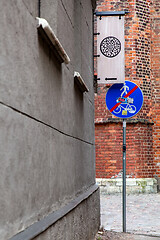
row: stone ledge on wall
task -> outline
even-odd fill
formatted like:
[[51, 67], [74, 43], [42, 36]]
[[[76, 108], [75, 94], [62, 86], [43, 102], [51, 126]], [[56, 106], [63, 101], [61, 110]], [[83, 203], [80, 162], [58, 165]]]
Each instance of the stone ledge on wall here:
[[[127, 194], [131, 194], [148, 193], [157, 193], [157, 180], [154, 178], [127, 178], [126, 181], [126, 190]], [[98, 186], [99, 184], [101, 194], [114, 194], [121, 193], [122, 191], [122, 178], [113, 179], [101, 178], [96, 178], [96, 182]]]
[[[123, 122], [123, 119], [117, 118], [107, 118], [109, 119], [97, 118], [99, 119], [95, 119], [95, 124], [99, 124], [114, 123], [118, 123]], [[155, 123], [151, 120], [145, 119], [135, 118], [135, 119], [133, 118], [131, 119], [126, 119], [126, 122], [129, 123], [136, 123], [149, 124], [153, 125]]]

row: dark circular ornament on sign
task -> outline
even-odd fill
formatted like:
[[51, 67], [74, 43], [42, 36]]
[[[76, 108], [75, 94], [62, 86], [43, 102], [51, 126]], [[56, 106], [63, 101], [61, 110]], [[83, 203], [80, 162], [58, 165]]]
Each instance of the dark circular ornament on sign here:
[[116, 56], [120, 53], [121, 49], [121, 43], [117, 38], [112, 36], [109, 36], [105, 38], [101, 41], [100, 45], [100, 49], [102, 53], [105, 57], [111, 58]]

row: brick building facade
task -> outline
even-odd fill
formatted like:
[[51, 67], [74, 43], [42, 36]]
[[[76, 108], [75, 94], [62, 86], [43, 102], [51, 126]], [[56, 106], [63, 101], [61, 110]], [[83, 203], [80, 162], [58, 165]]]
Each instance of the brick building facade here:
[[[127, 137], [126, 141], [127, 147], [127, 173], [128, 177], [137, 178], [147, 178], [160, 177], [160, 109], [159, 105], [160, 101], [160, 19], [160, 2], [157, 0], [115, 0], [114, 2], [110, 0], [101, 0], [97, 2], [97, 11], [126, 11], [130, 12], [125, 15], [125, 24], [124, 28], [125, 32], [125, 80], [133, 81], [142, 89], [144, 97], [144, 102], [141, 111], [134, 117], [127, 120]], [[96, 178], [116, 178], [117, 176], [121, 176], [122, 168], [122, 143], [123, 135], [122, 122], [120, 119], [113, 117], [106, 108], [105, 97], [107, 90], [111, 85], [99, 84], [97, 80], [97, 84], [95, 96], [95, 131], [96, 153]], [[96, 57], [95, 60], [95, 75], [97, 74], [96, 63]], [[96, 35], [95, 37], [95, 55], [96, 53]], [[96, 31], [96, 17], [95, 20], [95, 33]]]

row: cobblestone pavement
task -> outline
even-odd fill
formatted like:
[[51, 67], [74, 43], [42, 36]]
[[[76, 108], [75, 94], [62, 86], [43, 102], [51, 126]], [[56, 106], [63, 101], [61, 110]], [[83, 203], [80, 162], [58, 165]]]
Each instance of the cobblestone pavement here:
[[102, 231], [98, 232], [95, 238], [95, 240], [158, 240], [160, 239], [159, 237], [143, 235], [130, 234], [126, 233], [121, 233], [110, 231], [105, 231], [101, 232]]
[[[160, 239], [160, 193], [156, 194], [147, 194], [127, 195], [127, 209], [126, 207], [127, 217], [126, 226], [127, 232], [137, 234], [156, 236]], [[122, 197], [121, 193], [116, 195], [101, 195], [101, 224], [104, 228], [106, 230], [118, 232], [122, 232]], [[138, 239], [144, 239], [142, 237]], [[121, 239], [120, 237], [116, 239]], [[129, 238], [124, 238], [127, 239]]]

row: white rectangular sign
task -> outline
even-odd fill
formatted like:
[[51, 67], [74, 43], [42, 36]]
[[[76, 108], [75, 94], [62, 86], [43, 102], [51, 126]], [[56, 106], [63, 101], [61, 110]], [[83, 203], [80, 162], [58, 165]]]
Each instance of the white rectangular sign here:
[[125, 58], [124, 51], [124, 16], [118, 17], [120, 16], [98, 16], [97, 19], [97, 33], [101, 33], [97, 36], [97, 55], [99, 55], [99, 57], [97, 57], [97, 78], [100, 78], [99, 83], [107, 83], [111, 84], [116, 83], [124, 83], [125, 79], [125, 65], [124, 56]]

